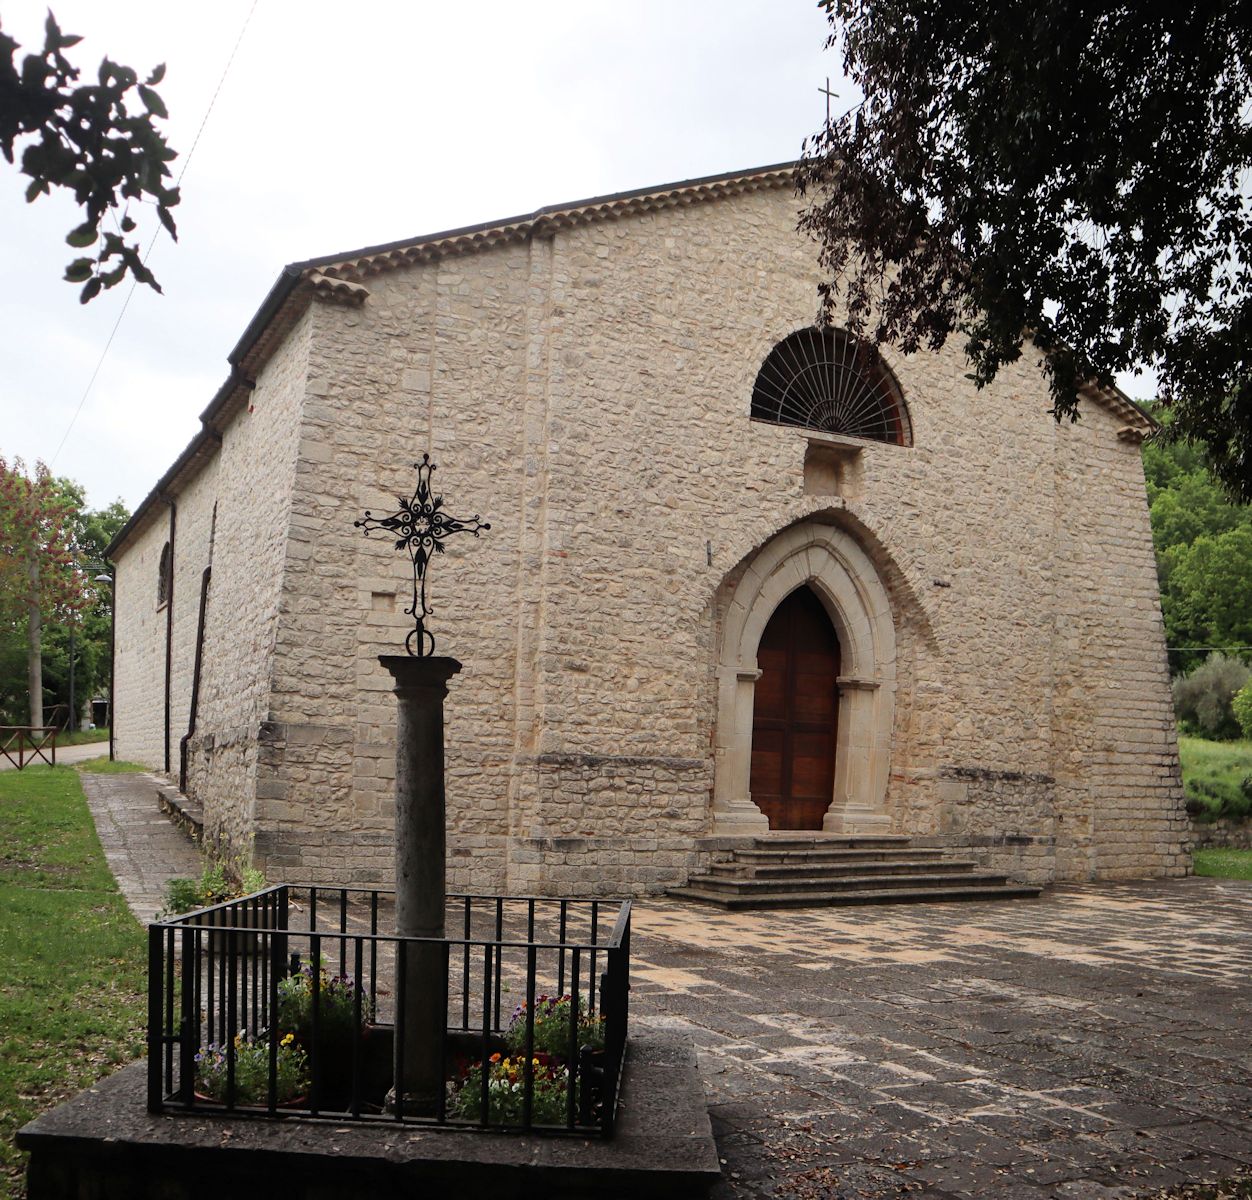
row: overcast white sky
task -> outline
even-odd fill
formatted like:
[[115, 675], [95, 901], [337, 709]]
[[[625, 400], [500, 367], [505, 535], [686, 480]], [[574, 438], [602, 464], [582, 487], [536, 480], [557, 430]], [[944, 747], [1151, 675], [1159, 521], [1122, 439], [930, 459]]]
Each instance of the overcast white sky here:
[[[52, 0], [61, 28], [85, 37], [70, 55], [86, 72], [105, 54], [144, 73], [163, 60], [169, 70], [160, 91], [172, 115], [164, 128], [183, 165], [249, 12], [253, 14], [183, 179], [177, 245], [162, 234], [149, 261], [166, 295], [138, 287], [77, 421], [59, 449], [130, 287], [128, 281], [84, 307], [60, 276], [73, 255], [63, 236], [80, 220], [72, 203], [58, 196], [24, 204], [24, 179], [0, 160], [0, 454], [41, 460], [85, 485], [92, 507], [120, 497], [133, 509], [197, 430], [197, 418], [227, 374], [225, 358], [286, 262], [521, 213], [552, 203], [792, 159], [824, 117], [823, 79], [848, 96], [835, 53], [824, 52], [826, 19], [810, 0], [636, 0], [628, 4], [581, 2], [339, 2], [223, 0], [198, 5], [134, 0]], [[0, 0], [2, 27], [28, 50], [41, 46], [44, 2]]]

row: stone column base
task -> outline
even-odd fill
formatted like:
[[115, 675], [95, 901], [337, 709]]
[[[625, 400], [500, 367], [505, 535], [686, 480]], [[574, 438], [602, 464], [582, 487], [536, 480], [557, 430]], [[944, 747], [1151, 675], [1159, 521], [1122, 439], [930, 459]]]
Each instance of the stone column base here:
[[833, 808], [828, 810], [823, 820], [822, 831], [847, 836], [879, 836], [891, 833], [889, 817], [885, 813], [874, 811], [866, 807], [850, 806], [837, 810]]
[[749, 837], [758, 836], [769, 831], [768, 820], [763, 812], [748, 798], [739, 798], [722, 807], [715, 807], [712, 811], [712, 827], [709, 836], [722, 837]]

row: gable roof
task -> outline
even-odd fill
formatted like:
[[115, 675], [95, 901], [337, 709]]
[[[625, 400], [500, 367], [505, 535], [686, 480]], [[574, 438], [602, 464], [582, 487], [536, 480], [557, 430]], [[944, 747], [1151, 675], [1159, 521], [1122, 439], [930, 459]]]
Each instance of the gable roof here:
[[[104, 551], [106, 559], [111, 557], [146, 520], [155, 505], [173, 495], [184, 480], [194, 476], [216, 451], [228, 424], [249, 399], [259, 372], [315, 298], [350, 305], [361, 305], [370, 293], [361, 281], [384, 271], [546, 236], [583, 225], [708, 202], [752, 192], [794, 187], [796, 162], [781, 163], [546, 206], [536, 212], [290, 263], [285, 266], [227, 358], [231, 372], [200, 416], [201, 428]], [[1119, 390], [1090, 386], [1083, 389], [1083, 396], [1105, 405], [1132, 426], [1121, 434], [1143, 439], [1158, 423]]]

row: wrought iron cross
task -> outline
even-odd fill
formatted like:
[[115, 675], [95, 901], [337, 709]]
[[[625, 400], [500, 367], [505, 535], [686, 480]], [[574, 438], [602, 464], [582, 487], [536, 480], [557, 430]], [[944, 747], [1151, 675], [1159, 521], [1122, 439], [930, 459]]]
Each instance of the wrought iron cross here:
[[456, 518], [443, 510], [443, 497], [431, 493], [431, 477], [435, 467], [428, 454], [423, 454], [422, 461], [414, 464], [417, 474], [417, 482], [412, 498], [398, 498], [399, 510], [385, 518], [374, 518], [369, 510], [353, 525], [363, 529], [366, 537], [375, 529], [385, 529], [396, 536], [395, 550], [408, 549], [413, 565], [413, 599], [405, 613], [413, 617], [415, 627], [405, 639], [405, 649], [411, 656], [432, 656], [436, 640], [424, 624], [433, 611], [426, 601], [426, 572], [432, 555], [444, 553], [443, 540], [456, 532], [470, 532], [476, 537], [492, 527], [476, 514], [471, 518]]

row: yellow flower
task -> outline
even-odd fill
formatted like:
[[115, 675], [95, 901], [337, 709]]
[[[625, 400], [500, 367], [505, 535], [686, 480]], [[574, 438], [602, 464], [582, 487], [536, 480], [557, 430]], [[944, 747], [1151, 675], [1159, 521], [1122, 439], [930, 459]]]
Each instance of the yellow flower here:
[[292, 1032], [288, 1032], [281, 1040], [280, 1045], [285, 1047], [291, 1044], [294, 1040], [294, 1035]]

